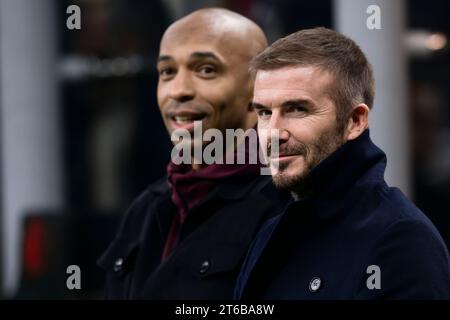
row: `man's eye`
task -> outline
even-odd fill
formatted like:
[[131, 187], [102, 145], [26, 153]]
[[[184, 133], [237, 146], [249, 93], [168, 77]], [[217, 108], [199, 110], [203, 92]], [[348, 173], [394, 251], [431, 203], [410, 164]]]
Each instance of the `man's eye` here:
[[163, 68], [159, 70], [159, 74], [162, 79], [165, 79], [169, 78], [175, 74], [175, 70], [172, 68]]
[[217, 71], [215, 67], [211, 65], [203, 65], [198, 68], [198, 72], [202, 77], [209, 78], [213, 77], [216, 75]]
[[259, 110], [257, 113], [258, 117], [263, 118], [261, 119], [266, 119], [270, 117], [271, 113], [270, 111], [266, 110]]
[[301, 106], [293, 106], [291, 109], [292, 112], [299, 113], [305, 113], [307, 111], [305, 107]]

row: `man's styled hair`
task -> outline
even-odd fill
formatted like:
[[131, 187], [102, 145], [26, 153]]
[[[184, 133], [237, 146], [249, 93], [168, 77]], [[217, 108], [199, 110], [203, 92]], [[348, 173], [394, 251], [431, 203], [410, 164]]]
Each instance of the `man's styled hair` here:
[[371, 109], [373, 105], [375, 85], [372, 68], [366, 57], [358, 45], [351, 39], [335, 31], [322, 27], [318, 28], [307, 29], [296, 32], [276, 41], [253, 59], [250, 65], [251, 72], [255, 74], [259, 70], [272, 70], [290, 66], [316, 66], [331, 73], [334, 79], [329, 95], [336, 105], [337, 110], [337, 123], [344, 126], [354, 106], [360, 103], [364, 103]]

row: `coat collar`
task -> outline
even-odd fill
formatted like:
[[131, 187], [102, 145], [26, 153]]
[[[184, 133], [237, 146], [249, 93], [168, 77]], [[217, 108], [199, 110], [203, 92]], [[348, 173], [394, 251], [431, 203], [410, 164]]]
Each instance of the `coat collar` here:
[[367, 129], [356, 139], [347, 142], [319, 164], [310, 173], [310, 179], [314, 192], [311, 197], [301, 200], [292, 202], [287, 210], [289, 211], [294, 208], [305, 208], [305, 206], [312, 207], [319, 217], [324, 220], [332, 218], [355, 200], [355, 197], [359, 186], [371, 182], [384, 182], [384, 174], [387, 160], [385, 153], [374, 144], [370, 138], [369, 130]]
[[[248, 175], [241, 177], [237, 176], [232, 178], [225, 179], [217, 181], [217, 185], [213, 187], [204, 199], [203, 199], [191, 209], [191, 213], [187, 216], [185, 225], [189, 225], [198, 219], [204, 219], [203, 215], [210, 213], [210, 209], [204, 209], [209, 206], [213, 206], [218, 203], [225, 203], [237, 201], [244, 198], [254, 191], [258, 192], [264, 189], [270, 189], [274, 192], [270, 177], [264, 177], [257, 175], [253, 177]], [[159, 227], [161, 235], [165, 235], [173, 218], [173, 216], [176, 212], [176, 208], [173, 204], [170, 198], [171, 191], [166, 177], [149, 186], [148, 190], [151, 198], [155, 199], [152, 205], [152, 214], [148, 216], [148, 219], [155, 218]], [[274, 197], [265, 197], [262, 195], [260, 199], [260, 206], [278, 203]], [[199, 209], [202, 214], [199, 217]]]
[[[217, 196], [225, 200], [238, 200], [244, 197], [254, 188], [256, 183], [260, 181], [264, 180], [264, 186], [269, 185], [270, 177], [255, 179], [259, 176], [255, 175], [256, 176], [249, 176], [240, 178], [239, 176], [234, 177], [229, 179], [224, 179], [218, 183], [216, 187], [212, 189], [206, 198], [209, 199], [213, 197]], [[167, 176], [153, 184], [148, 188], [149, 192], [154, 195], [160, 195], [166, 193], [170, 191], [170, 187], [167, 181]]]

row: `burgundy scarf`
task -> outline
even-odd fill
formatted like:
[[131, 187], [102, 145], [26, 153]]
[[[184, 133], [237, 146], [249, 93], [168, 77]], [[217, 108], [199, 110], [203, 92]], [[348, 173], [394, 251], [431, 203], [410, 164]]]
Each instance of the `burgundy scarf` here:
[[172, 222], [163, 251], [162, 260], [165, 260], [176, 246], [179, 239], [181, 227], [186, 218], [187, 212], [198, 203], [218, 184], [222, 181], [228, 178], [248, 176], [256, 176], [260, 174], [260, 164], [213, 164], [196, 171], [192, 169], [191, 165], [187, 164], [176, 165], [172, 161], [167, 165], [168, 182], [172, 192], [171, 199], [177, 208], [177, 212]]

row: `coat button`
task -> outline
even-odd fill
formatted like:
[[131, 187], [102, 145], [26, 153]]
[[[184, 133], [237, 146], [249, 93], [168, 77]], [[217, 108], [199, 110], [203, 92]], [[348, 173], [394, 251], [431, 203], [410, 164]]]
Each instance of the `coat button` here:
[[208, 270], [210, 266], [210, 264], [208, 260], [204, 260], [206, 261], [203, 261], [200, 267], [200, 274], [205, 274]]
[[317, 277], [312, 279], [309, 286], [309, 290], [312, 292], [316, 292], [320, 289], [322, 282], [320, 278]]
[[119, 258], [115, 261], [113, 269], [116, 272], [120, 272], [122, 270], [123, 264], [123, 259], [121, 258]]

